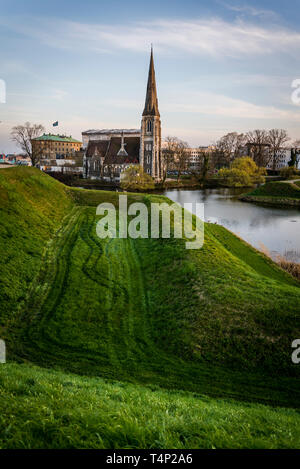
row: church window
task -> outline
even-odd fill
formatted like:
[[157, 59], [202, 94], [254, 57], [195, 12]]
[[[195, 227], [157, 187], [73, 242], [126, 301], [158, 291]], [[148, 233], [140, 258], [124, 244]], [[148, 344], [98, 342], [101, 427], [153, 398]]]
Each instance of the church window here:
[[152, 124], [151, 120], [148, 120], [147, 123], [147, 132], [152, 132]]

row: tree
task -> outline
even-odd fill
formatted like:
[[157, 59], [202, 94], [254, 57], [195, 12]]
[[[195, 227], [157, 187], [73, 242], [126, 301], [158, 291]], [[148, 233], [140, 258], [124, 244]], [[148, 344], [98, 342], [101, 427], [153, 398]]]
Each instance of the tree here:
[[207, 176], [211, 170], [213, 165], [213, 156], [214, 152], [210, 150], [206, 151], [202, 150], [204, 151], [199, 152], [197, 156], [197, 164], [194, 166], [196, 167], [191, 170], [192, 174], [197, 180], [199, 183], [204, 184], [207, 178]]
[[291, 149], [291, 158], [288, 164], [289, 167], [297, 169], [299, 163], [299, 159], [300, 151], [298, 146], [298, 148], [296, 147]]
[[[40, 124], [31, 124], [27, 122], [23, 125], [19, 125], [12, 128], [11, 133], [11, 140], [17, 143], [17, 144], [22, 150], [31, 160], [33, 166], [36, 166], [42, 154], [42, 149], [35, 147], [33, 149], [32, 143], [32, 139], [38, 137], [45, 131], [44, 127]], [[43, 151], [46, 149], [44, 147]]]
[[286, 144], [290, 139], [286, 130], [282, 129], [273, 129], [268, 132], [268, 142], [270, 145], [270, 157], [272, 160], [272, 169], [276, 171], [277, 161], [280, 157], [280, 150], [285, 147]]
[[141, 191], [154, 189], [154, 182], [151, 176], [144, 172], [142, 166], [136, 165], [131, 165], [122, 173], [121, 182], [121, 187], [126, 190], [137, 191]]
[[266, 170], [263, 168], [259, 168], [251, 157], [243, 157], [235, 159], [231, 165], [230, 169], [224, 168], [219, 171], [219, 176], [224, 182], [227, 186], [234, 187], [248, 187], [252, 186], [256, 184], [265, 182], [265, 178]]
[[183, 171], [187, 170], [188, 166], [189, 158], [189, 156], [187, 152], [188, 144], [185, 142], [178, 139], [174, 137], [174, 143], [173, 141], [174, 149], [174, 166], [177, 172], [177, 182], [178, 182]]
[[216, 154], [219, 158], [219, 163], [226, 164], [231, 164], [229, 163], [240, 155], [241, 148], [243, 148], [246, 142], [246, 136], [243, 134], [238, 134], [237, 132], [233, 132], [225, 135], [219, 140], [215, 143]]
[[177, 138], [168, 136], [165, 140], [166, 145], [163, 149], [162, 152], [163, 166], [162, 164], [163, 170], [163, 185], [165, 181], [167, 176], [168, 171], [174, 168], [175, 166], [175, 150], [177, 142]]
[[268, 138], [268, 132], [265, 130], [257, 130], [259, 129], [246, 133], [246, 144], [248, 147], [248, 156], [251, 156], [257, 165], [261, 167], [266, 167], [269, 161], [270, 155], [270, 144]]

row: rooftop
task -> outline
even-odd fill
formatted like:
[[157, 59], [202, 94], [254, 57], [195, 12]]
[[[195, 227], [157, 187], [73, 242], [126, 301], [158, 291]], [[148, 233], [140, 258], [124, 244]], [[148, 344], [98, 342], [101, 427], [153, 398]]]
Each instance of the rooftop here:
[[54, 141], [72, 143], [81, 143], [79, 144], [83, 143], [75, 139], [70, 136], [68, 137], [64, 135], [47, 134], [43, 134], [42, 136], [35, 138], [32, 140], [39, 141]]
[[82, 131], [82, 135], [102, 134], [123, 134], [121, 133], [128, 134], [140, 134], [140, 129], [91, 129], [83, 132]]

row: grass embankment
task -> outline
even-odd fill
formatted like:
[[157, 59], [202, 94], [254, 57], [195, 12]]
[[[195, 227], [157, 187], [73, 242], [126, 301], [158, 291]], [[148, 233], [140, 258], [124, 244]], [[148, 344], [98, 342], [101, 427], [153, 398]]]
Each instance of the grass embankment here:
[[295, 183], [291, 182], [271, 182], [261, 186], [257, 188], [252, 192], [241, 197], [241, 200], [252, 202], [258, 202], [266, 204], [288, 206], [288, 205], [295, 206], [300, 206], [300, 184], [297, 180]]
[[290, 409], [274, 409], [258, 404], [248, 404], [211, 398], [196, 394], [183, 392], [162, 390], [155, 386], [147, 387], [119, 382], [109, 382], [99, 378], [88, 378], [26, 365], [8, 364], [0, 367], [0, 448], [180, 448], [300, 448], [300, 412]]
[[[298, 367], [291, 363], [291, 342], [300, 335], [300, 289], [297, 283], [271, 261], [220, 226], [206, 225], [205, 246], [199, 251], [186, 251], [184, 239], [112, 239], [100, 240], [95, 233], [96, 222], [95, 207], [100, 202], [117, 202], [118, 193], [70, 189], [31, 167], [0, 171], [0, 227], [6, 238], [1, 245], [0, 310], [0, 335], [7, 340], [9, 359], [32, 362], [45, 367], [139, 384], [160, 386], [173, 391], [154, 391], [153, 400], [162, 395], [166, 401], [171, 399], [174, 389], [281, 406], [298, 407], [300, 400]], [[54, 394], [57, 381], [48, 373], [25, 367], [14, 368], [9, 365], [2, 370], [13, 381], [15, 372], [47, 381]], [[31, 387], [24, 382], [24, 393], [16, 391], [14, 412], [24, 415], [32, 410]], [[71, 407], [72, 396], [77, 431], [79, 424], [93, 418], [94, 408], [78, 421], [76, 415], [78, 405], [74, 395], [63, 388], [61, 411], [64, 405]], [[261, 425], [260, 419], [255, 417], [249, 428], [249, 432], [274, 432], [273, 424]], [[297, 426], [296, 412], [276, 410], [273, 415], [282, 429], [284, 414]], [[60, 434], [61, 419], [50, 410], [50, 433]], [[131, 194], [129, 201], [167, 201], [164, 197]], [[233, 414], [243, 404], [224, 403], [224, 412], [215, 411], [223, 420], [231, 405]], [[255, 440], [250, 435], [244, 440], [245, 446], [255, 445]], [[117, 446], [121, 440], [116, 440], [105, 440], [105, 446]], [[186, 432], [193, 432], [194, 423], [187, 418]], [[263, 413], [263, 407], [253, 405], [253, 412]], [[146, 396], [150, 391], [137, 388], [136, 392]], [[134, 432], [129, 420], [126, 435]], [[36, 447], [39, 443], [39, 431], [35, 431]], [[228, 435], [225, 442], [229, 446], [234, 444]], [[215, 402], [207, 398], [207, 409]], [[43, 444], [47, 444], [47, 435], [42, 435]], [[145, 444], [141, 436], [136, 446]], [[117, 384], [133, 390], [132, 385]], [[71, 435], [69, 441], [76, 441], [76, 435]], [[94, 384], [90, 381], [92, 398]], [[200, 438], [195, 445], [202, 445]]]

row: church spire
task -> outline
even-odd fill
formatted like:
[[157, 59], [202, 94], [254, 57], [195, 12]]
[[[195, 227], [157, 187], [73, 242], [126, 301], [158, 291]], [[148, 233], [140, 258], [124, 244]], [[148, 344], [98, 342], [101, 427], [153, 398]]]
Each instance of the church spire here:
[[153, 49], [151, 44], [151, 53], [149, 69], [147, 89], [145, 104], [145, 107], [143, 112], [143, 116], [160, 116], [158, 108], [158, 103], [156, 85], [155, 73], [153, 55]]

